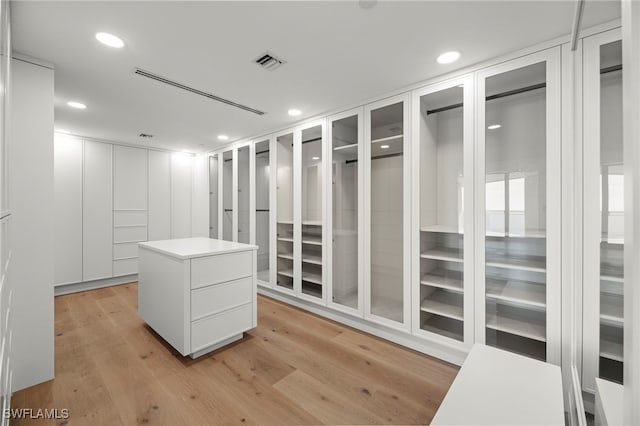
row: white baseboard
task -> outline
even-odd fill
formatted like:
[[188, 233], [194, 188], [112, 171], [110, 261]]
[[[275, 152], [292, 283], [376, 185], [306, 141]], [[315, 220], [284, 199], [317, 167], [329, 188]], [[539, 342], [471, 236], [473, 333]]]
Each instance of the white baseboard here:
[[101, 288], [134, 282], [138, 280], [138, 274], [133, 274], [124, 276], [77, 283], [55, 286], [54, 289], [54, 296], [58, 296]]

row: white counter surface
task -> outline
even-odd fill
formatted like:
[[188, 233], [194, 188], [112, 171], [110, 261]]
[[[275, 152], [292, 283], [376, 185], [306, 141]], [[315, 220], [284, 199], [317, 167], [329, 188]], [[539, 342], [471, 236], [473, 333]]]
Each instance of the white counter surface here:
[[622, 385], [598, 378], [596, 378], [596, 402], [595, 425], [600, 426], [616, 426], [623, 425], [624, 407], [623, 408], [624, 389]]
[[139, 247], [151, 250], [177, 258], [182, 260], [220, 254], [230, 253], [249, 250], [257, 250], [259, 246], [221, 240], [213, 239], [202, 237], [190, 238], [154, 241], [139, 243]]
[[561, 373], [559, 366], [546, 363], [481, 344], [475, 344], [468, 356], [432, 421], [433, 425], [564, 425], [564, 412]]

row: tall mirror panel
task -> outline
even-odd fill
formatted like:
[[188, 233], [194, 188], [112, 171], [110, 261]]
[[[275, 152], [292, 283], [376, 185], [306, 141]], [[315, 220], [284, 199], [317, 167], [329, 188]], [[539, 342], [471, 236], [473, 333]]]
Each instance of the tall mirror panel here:
[[250, 149], [248, 145], [238, 148], [237, 154], [238, 158], [237, 163], [238, 176], [237, 178], [238, 186], [238, 217], [237, 242], [249, 244], [250, 240]]
[[403, 102], [399, 102], [370, 111], [370, 186], [371, 212], [370, 247], [370, 306], [371, 314], [399, 323], [404, 322], [403, 241], [403, 182], [404, 130], [404, 111]]
[[265, 282], [269, 282], [270, 278], [270, 245], [269, 241], [270, 231], [269, 208], [270, 190], [270, 163], [269, 140], [259, 142], [255, 144], [255, 209], [256, 237], [255, 242], [259, 247], [257, 255], [257, 268], [258, 280]]
[[219, 206], [218, 181], [219, 177], [218, 172], [218, 154], [209, 157], [209, 238], [219, 239], [219, 235], [218, 222]]
[[293, 228], [293, 132], [289, 134], [278, 136], [276, 140], [276, 146], [277, 172], [276, 176], [277, 186], [277, 231], [277, 279], [276, 286], [284, 289], [293, 290], [293, 263], [294, 259]]
[[322, 244], [323, 238], [323, 204], [322, 200], [323, 180], [323, 142], [322, 126], [318, 125], [301, 131], [301, 136], [302, 170], [301, 168], [302, 184], [301, 198], [302, 204], [302, 275], [301, 290], [303, 294], [319, 298], [323, 298], [323, 248]]
[[419, 329], [461, 341], [464, 339], [464, 244], [465, 233], [464, 224], [464, 136], [464, 90], [463, 86], [456, 86], [420, 96], [419, 127], [420, 197], [419, 201], [420, 211], [420, 274], [419, 299]]
[[359, 275], [358, 266], [358, 220], [359, 215], [358, 204], [358, 175], [360, 166], [358, 162], [359, 121], [357, 114], [331, 122], [332, 178], [332, 284], [332, 301], [337, 304], [357, 310], [359, 297], [358, 290]]
[[223, 204], [223, 219], [222, 224], [223, 230], [222, 237], [224, 240], [231, 241], [233, 240], [233, 165], [233, 151], [230, 150], [223, 153], [222, 179], [223, 187], [223, 192], [222, 196]]
[[486, 343], [543, 360], [547, 358], [546, 307], [547, 262], [546, 255], [547, 184], [546, 61], [534, 64], [488, 77], [485, 82], [485, 241]]

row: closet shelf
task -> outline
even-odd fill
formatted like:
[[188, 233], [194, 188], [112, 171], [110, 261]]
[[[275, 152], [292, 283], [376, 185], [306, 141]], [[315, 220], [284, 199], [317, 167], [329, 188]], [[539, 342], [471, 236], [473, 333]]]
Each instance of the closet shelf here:
[[425, 298], [421, 303], [421, 310], [430, 313], [435, 314], [457, 320], [463, 321], [463, 312], [462, 299], [461, 295], [442, 290], [436, 290]]
[[319, 274], [308, 272], [303, 271], [302, 274], [302, 281], [306, 281], [315, 284], [320, 285], [324, 284], [322, 282], [322, 278], [321, 274]]
[[286, 221], [280, 220], [276, 222], [278, 223], [276, 224], [289, 225], [293, 225], [293, 221]]
[[423, 330], [457, 340], [462, 342], [463, 338], [462, 333], [457, 332], [453, 330], [449, 319], [439, 316], [433, 316], [426, 319], [420, 328]]
[[542, 256], [536, 256], [514, 255], [513, 256], [503, 255], [497, 256], [493, 255], [491, 256], [487, 256], [486, 266], [535, 272], [539, 272], [546, 273], [546, 259]]
[[423, 275], [420, 282], [423, 285], [445, 289], [456, 292], [461, 293], [463, 292], [463, 285], [462, 274], [461, 272], [448, 270], [437, 268]]
[[459, 229], [459, 228], [455, 226], [443, 225], [432, 225], [428, 226], [421, 227], [421, 232], [445, 233], [446, 233], [463, 235], [463, 231]]
[[302, 240], [302, 244], [313, 245], [317, 245], [321, 246], [322, 244], [322, 240], [320, 239], [311, 238], [307, 237], [304, 237]]
[[624, 238], [610, 238], [605, 234], [604, 233], [601, 237], [601, 242], [604, 243], [612, 245], [624, 245]]
[[291, 243], [293, 242], [293, 238], [285, 237], [278, 237], [277, 240], [280, 241], [287, 242], [291, 242]]
[[294, 259], [292, 254], [280, 253], [278, 253], [277, 257], [280, 258], [289, 260], [293, 261]]
[[623, 284], [624, 283], [624, 279], [622, 276], [602, 275], [601, 274], [600, 279], [601, 281], [605, 281], [619, 283]]
[[306, 283], [303, 283], [302, 292], [303, 294], [318, 298], [322, 298], [322, 287], [315, 284], [316, 283], [311, 283], [314, 285], [303, 285]]
[[495, 232], [487, 231], [485, 235], [486, 237], [497, 238], [523, 238], [542, 239], [546, 238], [546, 232], [537, 230], [525, 230], [523, 234], [506, 234], [502, 232]]
[[337, 147], [333, 148], [334, 151], [339, 151], [346, 150], [357, 149], [358, 144], [356, 143], [352, 143], [354, 144], [350, 144]]
[[277, 273], [279, 275], [285, 276], [287, 277], [294, 278], [293, 271], [292, 269], [288, 269], [286, 270], [278, 270]]
[[528, 319], [524, 316], [515, 319], [513, 315], [506, 316], [496, 313], [487, 314], [486, 327], [495, 330], [504, 332], [542, 342], [546, 342], [546, 331], [544, 323], [542, 323]]
[[323, 264], [321, 256], [312, 255], [306, 254], [303, 253], [302, 260], [303, 263], [315, 264], [316, 265], [321, 265]]
[[391, 136], [383, 138], [373, 139], [371, 140], [371, 144], [387, 142], [390, 142], [395, 140], [402, 139], [404, 135], [402, 134], [398, 134], [400, 135]]
[[615, 341], [607, 339], [603, 336], [600, 341], [600, 356], [605, 358], [620, 362], [623, 362], [623, 344], [619, 341]]
[[623, 327], [624, 323], [623, 304], [623, 297], [609, 294], [600, 294], [600, 321], [605, 324], [617, 327]]
[[487, 279], [486, 284], [486, 294], [487, 298], [498, 301], [515, 303], [545, 309], [546, 307], [546, 289], [544, 285], [535, 283], [510, 280]]
[[421, 254], [421, 258], [436, 260], [440, 260], [454, 262], [463, 262], [463, 254], [461, 249], [452, 248], [446, 247], [436, 247], [427, 250]]

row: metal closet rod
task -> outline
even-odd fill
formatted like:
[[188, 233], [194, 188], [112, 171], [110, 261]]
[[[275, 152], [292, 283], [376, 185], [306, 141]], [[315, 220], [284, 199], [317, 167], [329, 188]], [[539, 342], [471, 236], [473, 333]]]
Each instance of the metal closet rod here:
[[[541, 83], [533, 85], [500, 93], [488, 96], [484, 99], [487, 101], [493, 100], [526, 92], [546, 87], [546, 83]], [[432, 110], [427, 110], [426, 115], [428, 115], [445, 111], [462, 107], [464, 103], [458, 103], [452, 105], [434, 109]], [[600, 69], [600, 74], [604, 74], [617, 71], [622, 70], [622, 65], [616, 65]]]
[[[371, 160], [381, 159], [399, 156], [401, 156], [405, 153], [402, 152], [400, 153], [390, 154], [384, 155], [380, 155], [375, 157], [371, 157]], [[345, 164], [350, 164], [358, 162], [358, 159], [352, 159], [354, 160], [349, 160], [345, 161]]]

